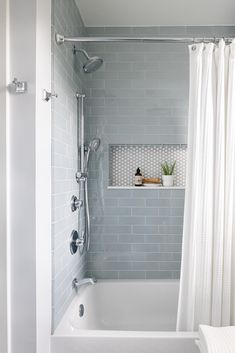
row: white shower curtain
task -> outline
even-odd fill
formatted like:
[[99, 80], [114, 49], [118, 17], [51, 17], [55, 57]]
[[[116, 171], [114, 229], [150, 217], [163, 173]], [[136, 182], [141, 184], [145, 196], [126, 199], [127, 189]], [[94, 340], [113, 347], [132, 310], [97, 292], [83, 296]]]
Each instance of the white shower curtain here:
[[190, 64], [190, 84], [187, 175], [185, 204], [181, 274], [177, 325], [177, 330], [184, 331], [196, 331], [199, 324], [207, 324], [215, 326], [223, 326], [231, 324], [232, 298], [232, 275], [232, 237], [235, 241], [235, 57], [235, 42], [227, 46], [222, 39], [219, 44], [198, 44], [189, 46]]

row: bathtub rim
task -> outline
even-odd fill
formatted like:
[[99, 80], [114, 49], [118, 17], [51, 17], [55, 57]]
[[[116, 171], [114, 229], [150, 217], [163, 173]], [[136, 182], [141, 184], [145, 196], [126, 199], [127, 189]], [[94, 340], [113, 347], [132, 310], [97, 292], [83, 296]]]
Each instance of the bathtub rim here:
[[[79, 329], [72, 327], [69, 323], [70, 314], [80, 297], [86, 290], [88, 286], [84, 286], [84, 287], [80, 289], [68, 307], [65, 313], [60, 322], [53, 333], [52, 332], [52, 337], [101, 337], [105, 338], [116, 337], [127, 337], [134, 338], [138, 337], [143, 338], [166, 338], [183, 339], [181, 338], [190, 339], [194, 339], [198, 338], [198, 332], [172, 331], [151, 331], [121, 330], [89, 330]], [[113, 284], [125, 284], [132, 283], [141, 284], [139, 283], [148, 284], [171, 284], [175, 284], [179, 283], [179, 279], [112, 279], [98, 279], [97, 282], [99, 284], [104, 284], [108, 283]]]
[[114, 337], [125, 338], [156, 338], [163, 339], [167, 338], [172, 339], [198, 339], [198, 332], [174, 331], [131, 331], [109, 330], [82, 330], [74, 329], [69, 332], [59, 332], [55, 331], [51, 336], [55, 338], [64, 337], [95, 337], [110, 338]]

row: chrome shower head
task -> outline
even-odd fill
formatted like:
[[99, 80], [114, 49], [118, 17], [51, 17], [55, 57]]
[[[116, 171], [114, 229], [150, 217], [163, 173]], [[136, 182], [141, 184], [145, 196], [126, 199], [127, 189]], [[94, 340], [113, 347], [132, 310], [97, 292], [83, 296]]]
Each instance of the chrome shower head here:
[[93, 138], [95, 139], [91, 140], [88, 146], [88, 150], [89, 149], [92, 151], [97, 151], [100, 145], [100, 139], [98, 138]]
[[99, 138], [93, 138], [95, 139], [91, 140], [87, 148], [86, 161], [86, 169], [88, 170], [89, 161], [90, 157], [90, 153], [91, 151], [93, 152], [97, 151], [100, 145], [100, 141], [101, 142]]
[[95, 71], [100, 68], [100, 67], [103, 63], [103, 59], [98, 57], [99, 56], [90, 57], [87, 52], [83, 49], [76, 49], [75, 45], [73, 48], [73, 53], [76, 54], [76, 52], [80, 52], [85, 56], [87, 60], [83, 65], [83, 69], [85, 73], [91, 73]]
[[96, 56], [92, 57], [90, 57], [88, 61], [83, 65], [83, 69], [85, 73], [91, 73], [95, 71], [100, 68], [100, 67], [103, 63], [103, 59], [100, 58]]

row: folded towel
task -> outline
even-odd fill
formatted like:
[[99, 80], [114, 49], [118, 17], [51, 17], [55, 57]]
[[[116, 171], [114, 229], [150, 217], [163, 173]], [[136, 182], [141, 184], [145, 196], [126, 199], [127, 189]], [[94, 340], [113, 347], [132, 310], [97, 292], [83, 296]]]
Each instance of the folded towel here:
[[201, 353], [235, 353], [235, 326], [221, 327], [213, 327], [205, 325], [199, 325], [199, 341], [197, 341]]
[[208, 353], [207, 348], [205, 346], [204, 342], [201, 342], [203, 341], [196, 339], [198, 340], [195, 340], [196, 345], [198, 346], [200, 353]]

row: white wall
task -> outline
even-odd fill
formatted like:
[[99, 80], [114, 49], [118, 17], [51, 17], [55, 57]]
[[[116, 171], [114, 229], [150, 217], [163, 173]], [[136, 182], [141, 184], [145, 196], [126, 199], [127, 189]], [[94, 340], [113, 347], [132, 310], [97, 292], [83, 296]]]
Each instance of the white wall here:
[[15, 77], [28, 82], [28, 93], [20, 95], [11, 94], [9, 98], [9, 143], [10, 147], [9, 180], [10, 193], [9, 197], [10, 247], [9, 255], [11, 259], [10, 267], [11, 287], [10, 299], [11, 303], [11, 335], [12, 353], [19, 352], [36, 352], [36, 239], [35, 235], [36, 223], [35, 209], [36, 205], [35, 190], [35, 122], [35, 92], [36, 77], [35, 73], [36, 63], [36, 29], [35, 25], [36, 15], [36, 1], [26, 0], [21, 1], [15, 0], [10, 0], [10, 67], [9, 76], [11, 80]]
[[50, 33], [50, 0], [9, 0], [9, 17], [10, 21], [9, 30], [9, 81], [15, 77], [28, 82], [28, 93], [19, 95], [9, 93], [9, 108], [7, 112], [9, 157], [8, 163], [9, 167], [8, 180], [9, 189], [8, 200], [9, 204], [8, 211], [8, 232], [9, 244], [8, 248], [9, 262], [9, 278], [10, 286], [9, 299], [10, 303], [9, 326], [11, 348], [10, 353], [49, 353], [50, 331], [50, 314], [51, 310], [50, 295], [50, 184], [50, 104], [42, 101], [42, 88], [50, 89], [51, 72], [50, 47], [51, 38]]
[[6, 38], [6, 32], [7, 20], [6, 16], [7, 10], [6, 2], [2, 1], [0, 4], [0, 41], [1, 45], [0, 56], [0, 351], [4, 353], [7, 351], [7, 258], [6, 254], [7, 250], [7, 232], [6, 191], [7, 184], [6, 177], [7, 162], [6, 157], [6, 91], [5, 87], [6, 83], [6, 51], [7, 47]]

